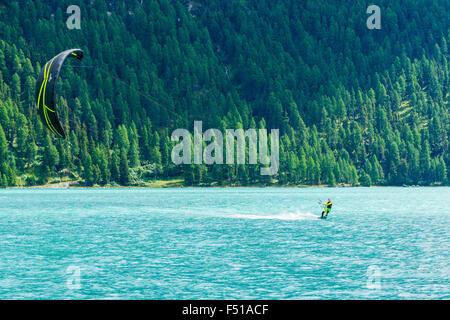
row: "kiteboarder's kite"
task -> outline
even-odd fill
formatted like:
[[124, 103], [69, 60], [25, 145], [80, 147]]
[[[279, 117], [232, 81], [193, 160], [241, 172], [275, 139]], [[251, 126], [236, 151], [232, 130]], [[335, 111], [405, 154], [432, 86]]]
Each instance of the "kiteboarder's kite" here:
[[36, 104], [39, 114], [44, 125], [57, 135], [63, 138], [66, 137], [60, 122], [58, 119], [55, 107], [55, 95], [56, 97], [55, 87], [60, 71], [62, 65], [68, 56], [69, 57], [76, 58], [80, 60], [83, 58], [83, 51], [79, 49], [71, 49], [60, 53], [45, 64], [40, 73], [36, 85]]

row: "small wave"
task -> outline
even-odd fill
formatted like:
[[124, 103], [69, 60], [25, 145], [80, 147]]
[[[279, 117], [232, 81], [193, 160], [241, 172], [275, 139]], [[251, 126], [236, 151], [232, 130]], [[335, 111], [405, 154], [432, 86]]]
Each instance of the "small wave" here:
[[264, 215], [242, 214], [237, 214], [232, 216], [233, 218], [254, 219], [259, 219], [292, 220], [310, 220], [317, 219], [320, 217], [310, 212], [304, 212], [298, 211], [296, 212], [285, 212], [273, 215]]

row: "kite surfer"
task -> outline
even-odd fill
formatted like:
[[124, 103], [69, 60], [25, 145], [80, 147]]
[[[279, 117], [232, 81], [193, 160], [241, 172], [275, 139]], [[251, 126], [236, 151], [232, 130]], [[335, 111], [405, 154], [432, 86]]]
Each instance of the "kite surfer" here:
[[328, 216], [328, 214], [331, 210], [332, 206], [332, 202], [330, 198], [328, 198], [328, 202], [321, 204], [325, 207], [321, 214], [321, 218], [324, 219], [326, 219]]

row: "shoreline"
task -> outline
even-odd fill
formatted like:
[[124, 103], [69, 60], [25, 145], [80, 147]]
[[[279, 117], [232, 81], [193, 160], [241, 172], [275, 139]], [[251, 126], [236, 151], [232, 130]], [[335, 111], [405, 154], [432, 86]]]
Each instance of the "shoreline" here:
[[145, 186], [138, 186], [108, 185], [102, 186], [98, 185], [90, 186], [83, 185], [83, 180], [61, 182], [42, 185], [30, 186], [17, 186], [2, 188], [5, 189], [73, 189], [79, 188], [92, 189], [105, 189], [128, 188], [140, 189], [165, 188], [370, 188], [393, 187], [406, 188], [429, 187], [450, 187], [447, 185], [375, 185], [367, 186], [342, 184], [331, 186], [322, 184], [318, 185], [279, 185], [275, 184], [267, 185], [252, 184], [248, 185], [202, 185], [188, 186], [184, 185], [182, 179], [174, 179], [172, 180], [156, 180], [150, 184]]

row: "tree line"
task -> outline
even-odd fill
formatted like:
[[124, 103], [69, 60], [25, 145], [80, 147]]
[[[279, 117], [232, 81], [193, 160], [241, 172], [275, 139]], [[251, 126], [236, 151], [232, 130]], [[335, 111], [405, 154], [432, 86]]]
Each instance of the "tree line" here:
[[[382, 30], [366, 29], [365, 1], [268, 1], [264, 0], [194, 1], [145, 0], [141, 1], [79, 1], [82, 17], [80, 30], [69, 30], [65, 24], [67, 17], [65, 10], [73, 1], [10, 1], [0, 6], [0, 186], [30, 186], [65, 180], [82, 180], [85, 185], [147, 185], [157, 179], [182, 178], [185, 185], [234, 185], [275, 184], [424, 185], [449, 183], [449, 123], [448, 106], [449, 90], [448, 39], [449, 22], [446, 16], [446, 1], [378, 1], [382, 11]], [[177, 128], [192, 129], [194, 120], [202, 120], [205, 127], [222, 129], [280, 128], [280, 170], [274, 177], [260, 176], [259, 165], [174, 165], [171, 160], [171, 132]], [[35, 82], [41, 67], [56, 54], [68, 48], [82, 48], [86, 54], [81, 65], [66, 61], [58, 81], [57, 111], [68, 135], [66, 141], [55, 137], [42, 125], [35, 109]]]

